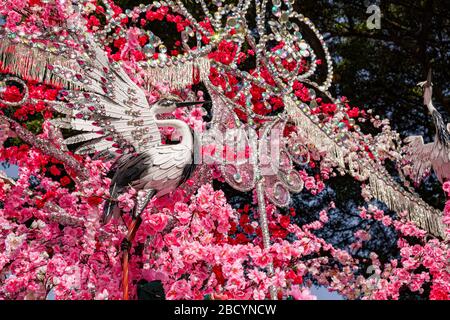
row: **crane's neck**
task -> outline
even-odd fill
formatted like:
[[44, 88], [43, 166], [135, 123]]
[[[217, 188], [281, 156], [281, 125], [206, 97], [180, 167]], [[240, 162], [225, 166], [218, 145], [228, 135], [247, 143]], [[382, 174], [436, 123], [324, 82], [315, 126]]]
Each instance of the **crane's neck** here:
[[425, 84], [424, 91], [424, 105], [426, 105], [431, 115], [436, 111], [435, 106], [434, 108], [432, 97], [433, 99], [433, 89], [432, 84], [428, 84]]
[[171, 127], [177, 130], [178, 130], [182, 137], [182, 142], [181, 140], [180, 144], [184, 145], [190, 149], [194, 148], [193, 147], [193, 136], [190, 127], [183, 121], [175, 119], [166, 119], [164, 120], [156, 120], [156, 125], [159, 127]]
[[427, 105], [427, 107], [431, 115], [436, 111], [437, 113], [437, 109], [434, 106], [431, 100]]

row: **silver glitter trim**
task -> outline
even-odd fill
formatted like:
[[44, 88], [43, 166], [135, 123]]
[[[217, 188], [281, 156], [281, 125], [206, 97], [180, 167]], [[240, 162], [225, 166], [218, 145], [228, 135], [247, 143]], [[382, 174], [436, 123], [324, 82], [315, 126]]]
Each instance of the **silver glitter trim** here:
[[327, 152], [328, 157], [338, 165], [338, 169], [343, 173], [347, 173], [358, 180], [363, 182], [367, 180], [368, 186], [366, 190], [370, 192], [373, 198], [377, 199], [385, 203], [391, 211], [402, 212], [407, 211], [409, 220], [438, 238], [445, 239], [445, 226], [442, 220], [442, 212], [430, 206], [416, 194], [406, 190], [392, 178], [382, 166], [367, 158], [363, 159], [355, 157], [346, 147], [345, 143], [335, 141], [307, 116], [291, 97], [285, 97], [285, 104], [287, 112], [305, 138], [319, 149]]
[[210, 73], [210, 60], [207, 58], [193, 58], [192, 61], [179, 62], [178, 64], [156, 66], [150, 65], [144, 73], [143, 79], [147, 90], [151, 90], [154, 86], [166, 84], [173, 90], [186, 88], [188, 86], [193, 84], [196, 80], [201, 81], [205, 81], [208, 77]]

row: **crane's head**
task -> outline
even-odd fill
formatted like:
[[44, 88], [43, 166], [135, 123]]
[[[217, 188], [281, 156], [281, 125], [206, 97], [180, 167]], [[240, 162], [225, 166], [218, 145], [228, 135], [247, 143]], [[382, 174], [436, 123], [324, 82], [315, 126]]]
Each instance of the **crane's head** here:
[[424, 89], [424, 105], [429, 106], [432, 102], [432, 90], [433, 86], [432, 79], [432, 71], [430, 67], [430, 71], [429, 69], [427, 80], [418, 84], [418, 85]]

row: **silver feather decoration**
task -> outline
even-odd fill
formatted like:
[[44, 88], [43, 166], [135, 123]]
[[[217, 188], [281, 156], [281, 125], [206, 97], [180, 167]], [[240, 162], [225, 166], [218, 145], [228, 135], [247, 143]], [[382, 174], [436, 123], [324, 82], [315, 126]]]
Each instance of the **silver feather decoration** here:
[[76, 64], [74, 62], [70, 62], [64, 58], [49, 51], [44, 45], [35, 47], [25, 46], [27, 45], [12, 42], [4, 35], [0, 35], [0, 61], [3, 70], [13, 74], [16, 74], [27, 80], [32, 80], [51, 85], [69, 88], [74, 88], [75, 86], [69, 82], [52, 74], [48, 69], [49, 65], [59, 64], [65, 67], [76, 68]]

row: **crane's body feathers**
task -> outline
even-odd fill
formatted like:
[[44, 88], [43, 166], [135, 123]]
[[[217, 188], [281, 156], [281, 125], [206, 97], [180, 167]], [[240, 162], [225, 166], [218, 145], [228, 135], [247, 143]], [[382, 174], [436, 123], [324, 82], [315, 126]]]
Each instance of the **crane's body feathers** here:
[[[136, 155], [123, 155], [117, 162], [115, 173], [111, 181], [110, 196], [113, 200], [108, 200], [105, 204], [103, 212], [103, 220], [106, 224], [117, 212], [115, 199], [128, 188], [132, 187], [137, 190], [154, 190], [154, 195], [161, 197], [174, 190], [189, 178], [193, 171], [194, 165], [192, 159], [192, 150], [181, 144], [176, 145], [162, 145]], [[135, 214], [140, 214], [140, 212], [135, 212]]]
[[185, 177], [183, 175], [186, 167], [192, 165], [192, 150], [181, 144], [175, 145], [163, 145], [150, 149], [147, 153], [149, 156], [146, 161], [147, 168], [141, 176], [139, 180], [135, 181], [130, 185], [136, 189], [154, 189], [158, 190], [157, 196], [160, 197], [172, 191], [178, 187]]

